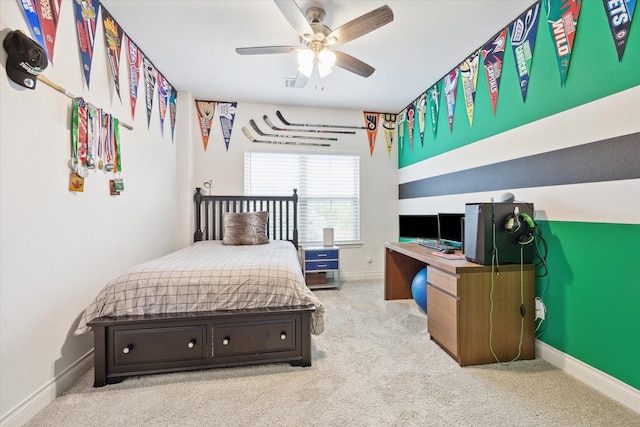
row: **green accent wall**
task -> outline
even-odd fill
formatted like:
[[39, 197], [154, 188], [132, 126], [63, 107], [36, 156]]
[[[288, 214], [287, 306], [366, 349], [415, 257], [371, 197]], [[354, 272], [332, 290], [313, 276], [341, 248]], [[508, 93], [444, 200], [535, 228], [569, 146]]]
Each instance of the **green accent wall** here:
[[[560, 76], [555, 55], [554, 46], [546, 20], [544, 6], [541, 6], [541, 14], [534, 48], [530, 81], [526, 103], [522, 99], [510, 41], [506, 45], [495, 117], [492, 111], [484, 68], [479, 68], [473, 122], [470, 126], [464, 101], [464, 92], [459, 78], [452, 133], [449, 129], [444, 93], [441, 93], [437, 135], [434, 140], [428, 120], [425, 131], [424, 146], [420, 143], [418, 120], [415, 120], [413, 150], [411, 152], [408, 135], [406, 130], [402, 150], [398, 144], [398, 164], [400, 168], [566, 110], [630, 88], [640, 84], [640, 18], [635, 18], [632, 23], [623, 60], [619, 63], [602, 1], [583, 1], [565, 88], [560, 86]], [[429, 86], [436, 82], [428, 82]]]
[[[640, 370], [637, 365], [640, 358], [640, 284], [637, 264], [638, 246], [640, 239], [640, 225], [549, 221], [537, 221], [537, 225], [549, 246], [547, 261], [549, 272], [549, 283], [544, 296], [547, 312], [541, 340], [555, 348], [576, 358], [640, 390]], [[536, 282], [536, 295], [541, 296], [546, 278], [538, 278]]]

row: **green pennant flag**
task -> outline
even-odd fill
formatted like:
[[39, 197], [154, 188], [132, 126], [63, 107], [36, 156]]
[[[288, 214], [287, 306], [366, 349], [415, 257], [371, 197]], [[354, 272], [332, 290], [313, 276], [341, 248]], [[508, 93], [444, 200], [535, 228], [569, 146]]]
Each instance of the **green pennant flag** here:
[[556, 52], [557, 60], [560, 73], [561, 86], [565, 86], [576, 31], [581, 4], [581, 0], [545, 0], [547, 16], [547, 20]]

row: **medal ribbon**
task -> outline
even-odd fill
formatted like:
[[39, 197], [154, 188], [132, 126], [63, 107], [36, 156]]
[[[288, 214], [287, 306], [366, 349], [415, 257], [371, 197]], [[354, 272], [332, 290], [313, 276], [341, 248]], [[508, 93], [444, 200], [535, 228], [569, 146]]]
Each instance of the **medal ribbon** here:
[[88, 134], [87, 129], [88, 123], [87, 112], [87, 108], [86, 104], [82, 98], [78, 98], [78, 151], [80, 163], [82, 166], [86, 166], [87, 152], [87, 144], [88, 146], [87, 138]]
[[120, 146], [119, 127], [119, 119], [113, 116], [113, 130], [114, 142], [115, 152], [116, 158], [114, 172], [121, 172], [121, 150]]
[[78, 117], [79, 103], [78, 98], [73, 98], [72, 117], [72, 136], [71, 147], [72, 165], [72, 169], [77, 172], [78, 162]]

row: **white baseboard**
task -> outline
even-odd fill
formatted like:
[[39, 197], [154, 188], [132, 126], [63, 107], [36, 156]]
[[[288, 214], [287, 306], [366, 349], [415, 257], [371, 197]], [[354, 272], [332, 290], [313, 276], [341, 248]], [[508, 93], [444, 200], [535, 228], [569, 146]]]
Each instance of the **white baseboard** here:
[[23, 425], [53, 401], [58, 396], [68, 389], [73, 383], [93, 367], [93, 357], [94, 351], [92, 349], [69, 367], [62, 372], [11, 410], [0, 419], [0, 427], [18, 427]]
[[633, 387], [603, 372], [596, 369], [573, 357], [554, 348], [543, 342], [536, 340], [536, 356], [548, 362], [581, 381], [594, 388], [605, 395], [640, 414], [640, 390]]
[[376, 271], [374, 272], [351, 272], [347, 273], [341, 272], [341, 281], [352, 281], [373, 280], [380, 280], [384, 279], [384, 273], [381, 271]]

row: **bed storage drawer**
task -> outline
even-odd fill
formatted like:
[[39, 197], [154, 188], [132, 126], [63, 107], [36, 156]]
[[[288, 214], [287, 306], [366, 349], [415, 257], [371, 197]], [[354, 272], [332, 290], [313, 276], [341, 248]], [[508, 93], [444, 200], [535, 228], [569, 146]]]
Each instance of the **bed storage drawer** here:
[[182, 360], [203, 359], [207, 356], [205, 350], [206, 324], [180, 327], [164, 327], [145, 329], [136, 329], [114, 330], [112, 335], [113, 343], [113, 362], [114, 366], [154, 362], [168, 362]]
[[213, 325], [213, 357], [276, 352], [291, 351], [296, 348], [296, 327], [297, 319], [284, 319], [280, 321], [258, 322], [246, 324], [232, 323]]

